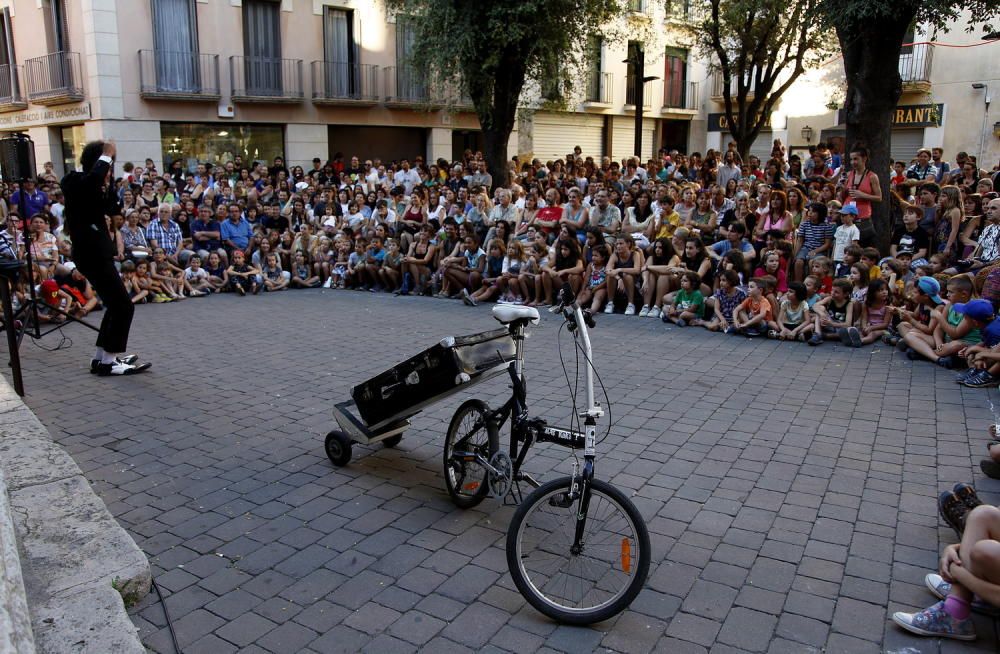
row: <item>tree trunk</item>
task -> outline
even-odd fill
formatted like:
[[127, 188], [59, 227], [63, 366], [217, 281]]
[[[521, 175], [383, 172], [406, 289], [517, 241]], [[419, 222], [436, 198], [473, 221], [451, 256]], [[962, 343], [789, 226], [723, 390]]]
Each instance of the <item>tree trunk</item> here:
[[877, 22], [871, 21], [850, 30], [838, 27], [837, 31], [843, 55], [847, 87], [845, 100], [846, 144], [845, 157], [856, 143], [863, 143], [870, 151], [869, 168], [878, 175], [882, 192], [882, 202], [872, 202], [872, 219], [876, 234], [876, 246], [883, 255], [888, 253], [891, 234], [890, 174], [891, 116], [902, 93], [902, 84], [898, 68], [902, 43], [906, 30], [914, 16], [913, 11], [897, 8], [896, 13]]
[[496, 128], [490, 129], [483, 128], [484, 156], [489, 172], [492, 177], [493, 186], [491, 192], [498, 187], [509, 185], [509, 167], [507, 161], [507, 150], [511, 129], [505, 130]]

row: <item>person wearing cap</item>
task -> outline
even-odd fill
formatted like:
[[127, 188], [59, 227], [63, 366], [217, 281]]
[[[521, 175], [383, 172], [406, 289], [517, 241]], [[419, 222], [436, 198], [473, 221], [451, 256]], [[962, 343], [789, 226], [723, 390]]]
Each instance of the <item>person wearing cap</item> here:
[[109, 236], [105, 216], [118, 213], [117, 199], [111, 183], [113, 162], [116, 151], [114, 143], [94, 141], [85, 145], [80, 158], [82, 172], [73, 171], [66, 175], [60, 183], [65, 195], [66, 227], [72, 239], [72, 257], [80, 273], [86, 277], [103, 301], [105, 310], [96, 342], [96, 351], [91, 362], [91, 372], [103, 376], [118, 376], [135, 374], [147, 369], [152, 365], [147, 362], [136, 366], [136, 357], [125, 355], [134, 309], [131, 299], [114, 264], [115, 247]]
[[930, 240], [926, 231], [920, 228], [920, 221], [923, 216], [923, 211], [919, 206], [907, 205], [903, 213], [903, 225], [897, 228], [892, 234], [890, 243], [890, 255], [894, 257], [901, 251], [909, 252], [914, 260], [925, 258], [929, 250]]
[[973, 285], [970, 278], [962, 276], [950, 279], [947, 286], [949, 303], [937, 309], [932, 313], [929, 325], [933, 331], [929, 334], [910, 329], [902, 338], [908, 347], [906, 354], [912, 360], [924, 358], [947, 368], [955, 368], [955, 360], [965, 348], [981, 343], [982, 337], [981, 329], [993, 319], [994, 311], [991, 303], [984, 300], [971, 300]]
[[[912, 311], [897, 306], [894, 310], [900, 320], [897, 329], [902, 339], [906, 337], [911, 331], [930, 336], [934, 332], [931, 323], [931, 312], [945, 302], [940, 296], [940, 284], [935, 278], [928, 276], [919, 277], [914, 288], [917, 307]], [[900, 340], [900, 347], [904, 346], [905, 340]]]

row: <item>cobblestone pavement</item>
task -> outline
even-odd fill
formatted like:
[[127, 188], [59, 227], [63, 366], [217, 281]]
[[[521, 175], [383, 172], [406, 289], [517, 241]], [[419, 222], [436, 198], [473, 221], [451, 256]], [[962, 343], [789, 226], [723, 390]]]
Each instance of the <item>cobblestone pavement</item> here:
[[[994, 651], [997, 645], [993, 623], [978, 618], [979, 642], [959, 645], [907, 636], [888, 621], [892, 611], [930, 605], [922, 579], [954, 536], [936, 517], [935, 495], [955, 482], [975, 479], [982, 493], [1000, 489], [977, 473], [996, 392], [961, 389], [944, 369], [913, 363], [886, 347], [851, 350], [709, 336], [700, 329], [668, 330], [658, 321], [602, 315], [593, 334], [596, 360], [611, 397], [614, 427], [600, 450], [597, 475], [632, 493], [650, 528], [654, 557], [646, 589], [619, 618], [588, 628], [557, 627], [524, 603], [507, 574], [503, 541], [512, 510], [489, 499], [474, 510], [455, 510], [444, 491], [441, 464], [444, 433], [455, 406], [472, 394], [497, 401], [505, 385], [492, 381], [419, 414], [397, 449], [357, 446], [350, 466], [336, 470], [323, 454], [323, 435], [332, 428], [331, 407], [356, 383], [445, 336], [494, 328], [488, 308], [469, 309], [454, 302], [342, 292], [303, 291], [256, 297], [223, 297], [139, 308], [131, 345], [155, 363], [151, 373], [129, 379], [98, 379], [85, 373], [93, 336], [78, 327], [67, 328], [74, 347], [49, 353], [27, 343], [23, 346], [28, 403], [74, 457], [112, 512], [149, 555], [185, 652], [429, 651], [894, 652]], [[557, 319], [547, 313], [528, 341], [529, 402], [536, 413], [557, 422], [569, 413], [555, 346]], [[145, 644], [157, 653], [173, 651], [162, 608], [152, 593], [131, 611]], [[570, 471], [567, 450], [542, 446], [529, 458], [528, 469], [542, 480]]]

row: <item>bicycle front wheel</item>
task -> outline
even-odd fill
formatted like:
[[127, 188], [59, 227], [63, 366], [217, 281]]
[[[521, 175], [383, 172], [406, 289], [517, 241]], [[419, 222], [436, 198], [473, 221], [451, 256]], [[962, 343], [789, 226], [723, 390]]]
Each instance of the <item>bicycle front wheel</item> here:
[[605, 620], [621, 612], [633, 601], [645, 583], [651, 559], [648, 531], [638, 510], [626, 496], [608, 483], [598, 480], [591, 481], [591, 497], [581, 546], [574, 551], [575, 529], [580, 500], [567, 501], [572, 478], [565, 477], [544, 484], [529, 495], [515, 513], [507, 533], [506, 552], [509, 570], [518, 589], [528, 602], [539, 611], [560, 623], [586, 625]]

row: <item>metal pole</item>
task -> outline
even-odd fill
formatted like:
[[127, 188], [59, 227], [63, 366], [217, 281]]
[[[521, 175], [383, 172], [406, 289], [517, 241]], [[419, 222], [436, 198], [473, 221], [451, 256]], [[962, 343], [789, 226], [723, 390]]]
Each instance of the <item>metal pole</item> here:
[[644, 50], [640, 47], [635, 50], [634, 75], [635, 123], [634, 128], [634, 155], [642, 161], [642, 137], [643, 117], [644, 95]]

